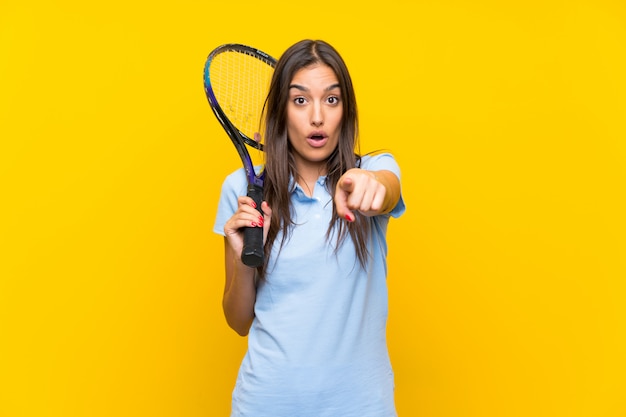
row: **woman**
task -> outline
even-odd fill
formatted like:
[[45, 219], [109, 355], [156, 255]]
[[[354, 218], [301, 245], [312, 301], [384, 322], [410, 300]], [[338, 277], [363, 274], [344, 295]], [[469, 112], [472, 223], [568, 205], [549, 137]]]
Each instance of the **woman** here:
[[[393, 396], [393, 377], [385, 337], [387, 313], [386, 264], [386, 231], [389, 218], [401, 216], [405, 209], [400, 190], [399, 169], [391, 154], [356, 155], [358, 129], [356, 101], [352, 82], [345, 63], [333, 47], [322, 41], [303, 40], [290, 47], [280, 58], [274, 73], [265, 107], [265, 190], [260, 217], [251, 198], [246, 197], [246, 179], [243, 169], [231, 174], [224, 182], [214, 231], [225, 236], [225, 264], [226, 278], [223, 307], [228, 324], [242, 336], [248, 335], [248, 350], [241, 366], [232, 399], [232, 416], [314, 417], [387, 417], [396, 415]], [[258, 270], [245, 266], [240, 259], [243, 243], [242, 230], [246, 227], [264, 227], [266, 264]]]

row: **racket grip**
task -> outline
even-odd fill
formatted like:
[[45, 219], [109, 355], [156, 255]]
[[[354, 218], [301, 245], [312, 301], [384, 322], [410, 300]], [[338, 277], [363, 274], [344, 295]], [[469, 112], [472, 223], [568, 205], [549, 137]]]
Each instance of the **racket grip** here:
[[[264, 261], [263, 234], [263, 227], [248, 227], [244, 229], [244, 244], [241, 256], [242, 262], [246, 265], [252, 267], [257, 267], [262, 265]], [[263, 190], [260, 186], [253, 184], [248, 185], [247, 195], [253, 199], [261, 216], [262, 214], [260, 209], [263, 199]]]

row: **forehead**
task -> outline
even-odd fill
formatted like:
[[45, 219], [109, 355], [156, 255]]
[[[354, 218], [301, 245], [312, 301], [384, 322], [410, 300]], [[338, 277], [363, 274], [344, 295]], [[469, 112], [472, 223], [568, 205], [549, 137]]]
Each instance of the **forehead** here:
[[313, 86], [324, 88], [337, 84], [338, 88], [338, 79], [332, 68], [324, 64], [314, 64], [310, 66], [302, 68], [295, 73], [290, 84], [295, 84], [306, 87], [315, 87]]

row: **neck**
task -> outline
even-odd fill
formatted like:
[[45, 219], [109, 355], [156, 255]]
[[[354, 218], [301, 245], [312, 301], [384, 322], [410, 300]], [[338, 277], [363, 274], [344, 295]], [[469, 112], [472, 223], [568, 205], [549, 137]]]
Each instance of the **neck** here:
[[313, 191], [319, 177], [326, 174], [326, 164], [324, 163], [322, 164], [308, 164], [303, 167], [301, 163], [297, 168], [296, 177], [296, 182], [301, 186], [304, 191], [309, 197], [313, 195]]

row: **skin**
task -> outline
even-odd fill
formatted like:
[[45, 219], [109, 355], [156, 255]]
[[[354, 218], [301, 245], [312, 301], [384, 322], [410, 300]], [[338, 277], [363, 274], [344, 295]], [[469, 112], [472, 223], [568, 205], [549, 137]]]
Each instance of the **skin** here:
[[[306, 193], [311, 197], [318, 177], [326, 174], [326, 160], [337, 146], [340, 135], [340, 125], [343, 112], [341, 93], [336, 75], [330, 67], [322, 64], [316, 64], [302, 69], [295, 74], [290, 85], [287, 112], [287, 128], [289, 140], [293, 150], [298, 176], [297, 181]], [[254, 306], [256, 295], [255, 270], [243, 264], [240, 258], [243, 245], [243, 227], [263, 227], [266, 238], [271, 219], [271, 208], [263, 201], [261, 208], [264, 216], [259, 216], [252, 199], [242, 195], [238, 200], [238, 209], [225, 225], [225, 265], [226, 279], [223, 300], [224, 313], [229, 326], [242, 336], [247, 335], [254, 318]], [[354, 209], [367, 216], [374, 216], [391, 211], [400, 198], [400, 183], [395, 174], [389, 171], [371, 171], [355, 168], [347, 171], [340, 179], [335, 190], [334, 201], [338, 215], [348, 221], [354, 221]]]
[[343, 106], [338, 81], [332, 69], [327, 66], [317, 65], [302, 69], [295, 74], [290, 84], [287, 111], [287, 130], [289, 141], [292, 147], [298, 174], [297, 181], [310, 196], [320, 175], [326, 175], [326, 161], [337, 146], [339, 140], [340, 126], [343, 114]]

